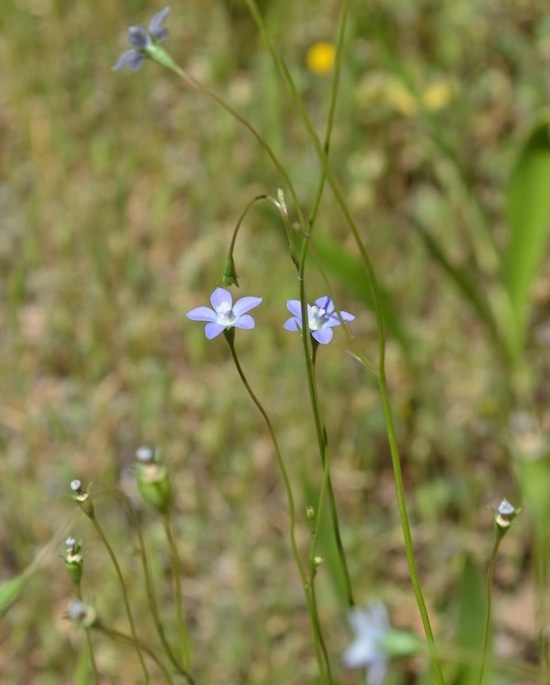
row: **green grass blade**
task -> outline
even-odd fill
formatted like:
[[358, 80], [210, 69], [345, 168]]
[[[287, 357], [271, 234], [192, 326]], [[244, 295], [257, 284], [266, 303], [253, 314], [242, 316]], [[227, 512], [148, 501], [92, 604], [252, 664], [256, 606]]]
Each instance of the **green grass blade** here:
[[[358, 299], [372, 309], [373, 301], [369, 281], [364, 267], [359, 260], [347, 252], [334, 240], [317, 235], [312, 238], [316, 256], [320, 259], [323, 267], [331, 277]], [[384, 289], [380, 287], [380, 292], [385, 323], [388, 334], [400, 343], [404, 355], [409, 366], [413, 366], [412, 353], [412, 345], [408, 334], [401, 323], [390, 296]]]
[[27, 570], [17, 576], [7, 581], [0, 586], [0, 617], [4, 615], [7, 611], [15, 602], [19, 598], [30, 575]]
[[[458, 591], [457, 604], [457, 648], [467, 654], [481, 658], [481, 647], [483, 640], [485, 609], [484, 581], [481, 572], [469, 555], [465, 559]], [[480, 671], [480, 664], [474, 659], [470, 662], [461, 664], [453, 681], [454, 685], [477, 685]]]
[[478, 317], [485, 325], [494, 339], [500, 346], [501, 342], [497, 327], [490, 308], [485, 298], [468, 273], [463, 269], [453, 264], [446, 255], [441, 246], [431, 234], [416, 217], [408, 216], [409, 219], [422, 239], [426, 249], [433, 260], [445, 273], [456, 287], [462, 296], [473, 308]]
[[510, 177], [506, 200], [506, 216], [510, 233], [510, 240], [504, 255], [504, 281], [509, 293], [515, 320], [513, 324], [517, 332], [518, 349], [523, 345], [530, 303], [530, 297], [533, 284], [541, 265], [548, 242], [550, 223], [550, 112], [545, 112], [535, 123], [524, 142]]

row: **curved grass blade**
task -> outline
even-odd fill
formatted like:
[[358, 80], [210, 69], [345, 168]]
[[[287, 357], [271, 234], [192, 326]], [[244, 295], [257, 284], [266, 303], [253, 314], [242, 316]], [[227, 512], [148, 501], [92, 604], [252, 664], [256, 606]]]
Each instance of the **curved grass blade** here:
[[501, 339], [493, 314], [487, 301], [468, 273], [463, 269], [453, 264], [444, 252], [441, 246], [417, 218], [412, 216], [407, 216], [422, 239], [425, 247], [435, 263], [445, 272], [465, 300], [471, 305], [481, 322], [486, 326], [494, 340], [503, 350], [506, 344]]
[[547, 248], [550, 230], [550, 112], [546, 111], [535, 122], [525, 140], [511, 174], [506, 199], [506, 216], [510, 232], [510, 240], [503, 258], [503, 279], [510, 296], [514, 321], [510, 322], [515, 332], [516, 349], [518, 353], [523, 347], [531, 302], [532, 287], [539, 271]]
[[[338, 283], [370, 308], [374, 308], [370, 284], [364, 267], [359, 260], [344, 250], [336, 241], [316, 234], [312, 240], [317, 257], [321, 260], [323, 267]], [[389, 335], [399, 342], [406, 360], [410, 367], [414, 366], [413, 359], [413, 346], [408, 334], [402, 325], [388, 292], [381, 287], [380, 292], [385, 324]]]

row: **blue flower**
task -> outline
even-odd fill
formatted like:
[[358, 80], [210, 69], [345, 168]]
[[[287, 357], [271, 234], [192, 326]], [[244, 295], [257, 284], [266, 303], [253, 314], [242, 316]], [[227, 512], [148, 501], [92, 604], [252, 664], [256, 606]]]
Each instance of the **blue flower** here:
[[382, 602], [374, 602], [366, 609], [353, 608], [350, 613], [349, 618], [350, 625], [355, 637], [353, 642], [344, 653], [343, 660], [346, 667], [355, 669], [364, 667], [368, 669], [366, 685], [381, 685], [385, 677], [388, 668], [389, 656], [384, 644], [388, 634], [391, 630], [387, 609]]
[[213, 308], [199, 307], [187, 312], [186, 317], [192, 320], [207, 322], [205, 333], [207, 339], [211, 340], [223, 331], [234, 327], [244, 329], [251, 329], [255, 327], [254, 319], [246, 313], [262, 302], [262, 298], [254, 297], [242, 297], [233, 305], [231, 293], [223, 288], [217, 287], [209, 298]]
[[128, 41], [132, 48], [124, 53], [113, 67], [113, 71], [118, 71], [127, 65], [132, 71], [137, 71], [141, 66], [147, 57], [149, 52], [155, 44], [164, 42], [168, 38], [169, 34], [168, 29], [162, 27], [163, 23], [170, 11], [170, 7], [166, 7], [152, 18], [147, 29], [141, 25], [133, 26], [128, 29]]
[[[344, 311], [336, 312], [332, 299], [328, 296], [323, 296], [315, 301], [314, 305], [307, 305], [308, 311], [308, 324], [311, 334], [316, 341], [321, 344], [327, 344], [333, 339], [333, 333], [332, 328], [339, 325], [343, 322], [348, 323], [354, 320], [356, 316]], [[293, 316], [286, 321], [284, 325], [285, 330], [296, 331], [302, 329], [302, 309], [300, 300], [287, 300], [287, 307]]]
[[425, 644], [419, 637], [412, 633], [392, 628], [386, 607], [381, 601], [371, 603], [366, 609], [355, 608], [351, 609], [349, 616], [350, 625], [355, 639], [343, 655], [343, 663], [349, 668], [367, 668], [366, 685], [381, 685], [386, 675], [390, 659], [395, 658], [409, 657], [425, 653]]

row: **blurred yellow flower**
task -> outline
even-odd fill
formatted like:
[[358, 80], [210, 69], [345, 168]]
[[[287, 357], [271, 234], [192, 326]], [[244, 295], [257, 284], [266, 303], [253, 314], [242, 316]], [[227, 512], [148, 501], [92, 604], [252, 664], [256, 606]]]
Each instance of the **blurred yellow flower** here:
[[437, 111], [444, 108], [447, 105], [458, 95], [458, 86], [456, 82], [452, 80], [440, 80], [426, 87], [422, 95], [423, 102], [426, 109], [432, 111]]
[[402, 80], [394, 76], [377, 73], [370, 75], [359, 87], [359, 98], [363, 106], [378, 104], [386, 104], [404, 116], [409, 117], [417, 116], [422, 109], [431, 112], [437, 112], [443, 109], [459, 95], [460, 87], [456, 80], [452, 78], [446, 79], [440, 79], [423, 88], [419, 94], [414, 94]]
[[387, 103], [394, 107], [393, 108], [405, 116], [414, 116], [418, 111], [418, 103], [417, 99], [402, 82], [394, 78], [390, 78], [385, 85], [385, 94]]
[[306, 56], [306, 63], [309, 70], [314, 74], [322, 76], [330, 73], [334, 65], [335, 57], [335, 47], [332, 43], [320, 41], [313, 44], [308, 50]]

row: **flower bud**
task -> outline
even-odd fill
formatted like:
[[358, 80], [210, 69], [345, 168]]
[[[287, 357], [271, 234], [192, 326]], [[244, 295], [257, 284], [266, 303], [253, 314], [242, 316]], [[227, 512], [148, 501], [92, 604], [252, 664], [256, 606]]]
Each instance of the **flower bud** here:
[[499, 505], [495, 517], [495, 524], [498, 530], [504, 534], [507, 530], [517, 515], [522, 510], [516, 509], [507, 499], [503, 499]]
[[89, 606], [78, 600], [72, 600], [69, 604], [66, 616], [69, 620], [86, 629], [91, 628], [97, 621], [97, 614], [94, 608]]
[[70, 484], [70, 487], [73, 493], [73, 498], [78, 504], [88, 518], [93, 519], [95, 516], [93, 505], [90, 498], [90, 492], [91, 484], [86, 491], [82, 487], [81, 480], [74, 479]]
[[233, 285], [239, 286], [234, 259], [232, 255], [228, 255], [228, 256], [225, 262], [223, 271], [220, 280], [220, 284], [225, 287]]
[[65, 540], [66, 549], [66, 553], [64, 557], [65, 567], [72, 581], [75, 585], [79, 585], [81, 579], [83, 567], [83, 557], [81, 549], [81, 543], [77, 542], [74, 538], [70, 537]]
[[137, 486], [144, 500], [162, 514], [166, 514], [170, 506], [172, 499], [172, 490], [168, 470], [158, 454], [154, 452], [152, 448], [148, 446], [141, 446], [136, 452], [136, 460], [135, 469]]

